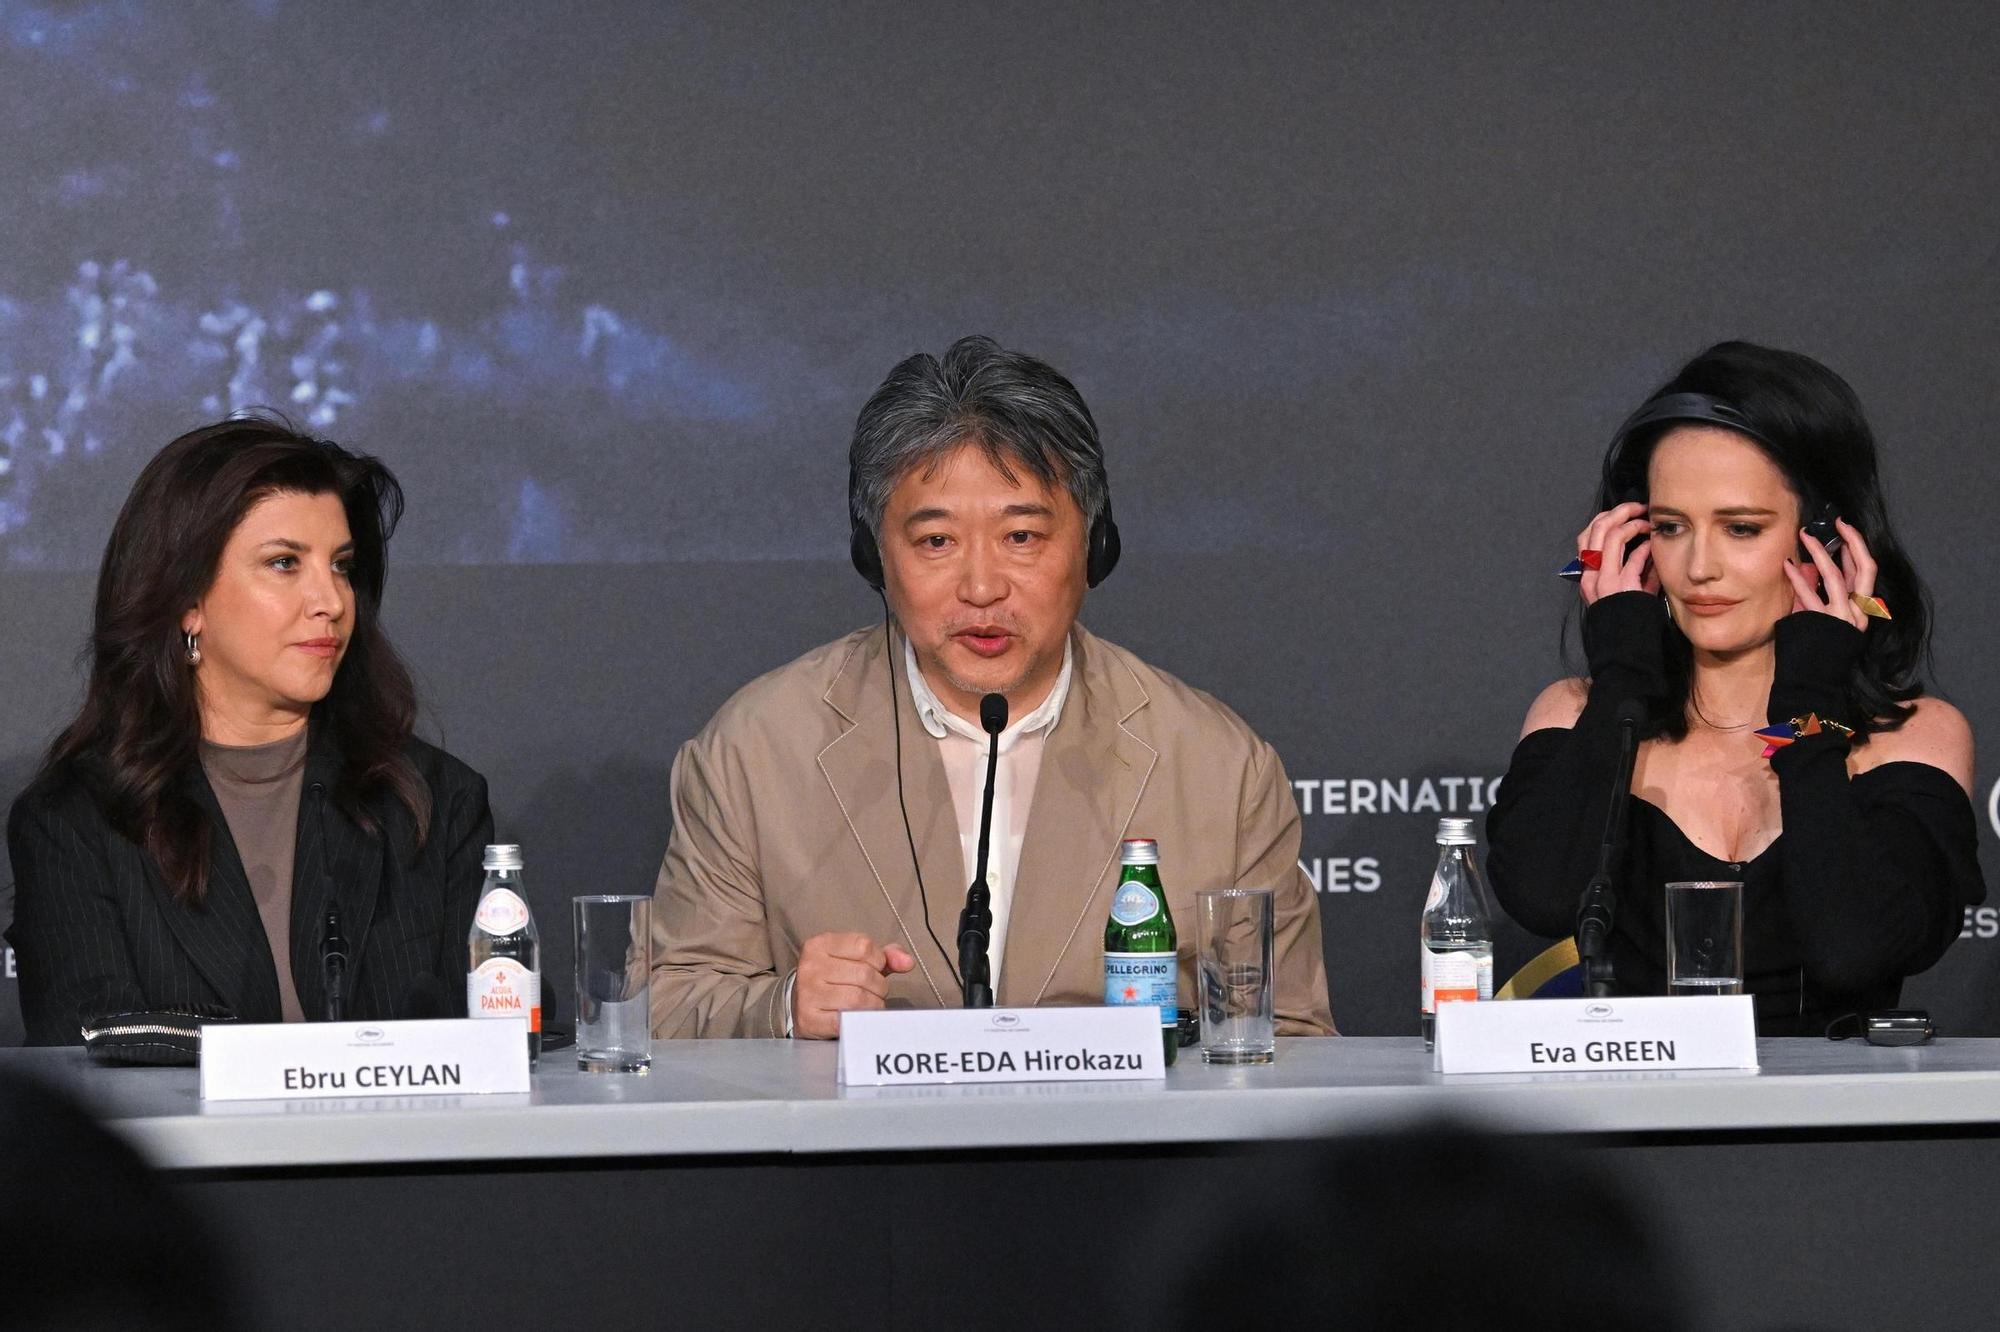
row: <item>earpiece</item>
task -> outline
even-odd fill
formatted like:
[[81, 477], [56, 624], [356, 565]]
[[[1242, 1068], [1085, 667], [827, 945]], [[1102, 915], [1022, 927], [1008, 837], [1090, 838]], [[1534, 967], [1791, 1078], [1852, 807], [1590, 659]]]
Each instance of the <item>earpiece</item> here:
[[1092, 526], [1089, 535], [1086, 572], [1088, 586], [1094, 588], [1103, 582], [1117, 565], [1122, 547], [1119, 531], [1112, 515], [1111, 504], [1107, 492], [1102, 510]]
[[885, 586], [885, 579], [882, 567], [880, 553], [873, 534], [868, 527], [850, 516], [850, 557], [854, 567], [872, 589], [882, 593]]
[[1821, 505], [1815, 510], [1809, 509], [1813, 516], [1804, 525], [1805, 533], [1819, 541], [1829, 556], [1837, 556], [1842, 544], [1842, 538], [1835, 524], [1838, 515], [1835, 507], [1830, 501]]

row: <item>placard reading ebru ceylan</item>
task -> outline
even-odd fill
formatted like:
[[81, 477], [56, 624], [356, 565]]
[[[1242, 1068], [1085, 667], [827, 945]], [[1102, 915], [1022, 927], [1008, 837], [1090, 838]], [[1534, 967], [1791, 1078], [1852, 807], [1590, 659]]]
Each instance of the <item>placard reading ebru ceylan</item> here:
[[1164, 1079], [1165, 1069], [1159, 1009], [1152, 1006], [1060, 1008], [883, 1010], [845, 1012], [841, 1015], [839, 1079], [843, 1086], [868, 1086], [970, 1083]]
[[526, 1018], [436, 1019], [366, 1022], [212, 1025], [203, 1027], [199, 1093], [204, 1101], [527, 1092], [529, 1088]]

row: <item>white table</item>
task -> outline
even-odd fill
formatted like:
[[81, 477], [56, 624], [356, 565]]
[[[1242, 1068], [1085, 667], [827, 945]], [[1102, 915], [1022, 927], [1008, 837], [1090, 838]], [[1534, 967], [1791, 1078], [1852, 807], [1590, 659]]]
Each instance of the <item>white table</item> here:
[[[1678, 1231], [1717, 1322], [1984, 1327], [1994, 1315], [1984, 1284], [2000, 1161], [2000, 1041], [1956, 1040], [1904, 1050], [1810, 1040], [1760, 1042], [1761, 1071], [1441, 1077], [1416, 1039], [1286, 1040], [1267, 1068], [1208, 1068], [1189, 1050], [1163, 1083], [1037, 1084], [843, 1090], [835, 1085], [832, 1045], [776, 1041], [658, 1043], [649, 1076], [579, 1075], [567, 1051], [548, 1054], [529, 1095], [201, 1104], [193, 1070], [93, 1068], [70, 1049], [0, 1052], [0, 1065], [64, 1080], [154, 1163], [176, 1173], [275, 1287], [273, 1317], [300, 1327], [504, 1318], [512, 1325], [622, 1324], [675, 1309], [685, 1325], [1005, 1325], [1030, 1317], [1025, 1300], [1046, 1284], [1090, 1285], [1089, 1252], [1109, 1198], [1147, 1178], [1195, 1193], [1228, 1180], [1247, 1143], [1278, 1153], [1305, 1139], [1452, 1117], [1519, 1133], [1557, 1135], [1606, 1148]], [[1002, 1241], [1017, 1285], [989, 1285], [970, 1315], [956, 1271]], [[1906, 1275], [1890, 1286], [1858, 1278], [1854, 1254], [1892, 1235]], [[495, 1244], [534, 1269], [536, 1280], [492, 1283]], [[551, 1284], [601, 1263], [631, 1280]], [[1071, 1311], [1093, 1321], [1087, 1288]]]
[[1282, 1040], [1278, 1062], [1264, 1067], [1207, 1067], [1188, 1050], [1163, 1083], [1019, 1084], [847, 1090], [835, 1085], [832, 1044], [776, 1041], [660, 1042], [649, 1075], [580, 1075], [566, 1050], [545, 1056], [528, 1096], [457, 1096], [200, 1103], [192, 1069], [93, 1068], [74, 1050], [9, 1050], [4, 1064], [62, 1075], [153, 1162], [169, 1169], [224, 1169], [506, 1160], [1086, 1147], [1134, 1142], [1177, 1144], [1301, 1138], [1449, 1113], [1523, 1132], [1589, 1134], [1843, 1130], [2000, 1123], [2000, 1040], [1957, 1040], [1899, 1050], [1817, 1040], [1762, 1040], [1759, 1072], [1574, 1073], [1512, 1076], [1439, 1076], [1418, 1039]]

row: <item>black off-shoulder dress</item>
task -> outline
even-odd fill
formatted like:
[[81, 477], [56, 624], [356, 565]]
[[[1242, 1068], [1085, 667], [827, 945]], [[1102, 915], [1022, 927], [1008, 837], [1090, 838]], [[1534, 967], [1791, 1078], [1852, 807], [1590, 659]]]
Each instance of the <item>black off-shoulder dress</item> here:
[[[1619, 877], [1611, 953], [1620, 993], [1665, 993], [1664, 883], [1695, 879], [1740, 879], [1744, 885], [1745, 978], [1762, 1035], [1818, 1035], [1841, 1014], [1896, 1006], [1903, 979], [1933, 965], [1960, 932], [1964, 910], [1986, 897], [1977, 857], [1977, 818], [1963, 789], [1941, 769], [1917, 762], [1888, 762], [1849, 778], [1847, 738], [1829, 730], [1785, 746], [1770, 759], [1779, 781], [1782, 835], [1747, 863], [1721, 860], [1695, 846], [1664, 811], [1630, 795], [1627, 845]], [[1585, 643], [1592, 677], [1586, 704], [1574, 728], [1538, 730], [1520, 740], [1488, 822], [1490, 879], [1502, 907], [1526, 929], [1551, 938], [1573, 933], [1579, 896], [1593, 873], [1617, 759], [1616, 709], [1625, 698], [1657, 699], [1664, 695], [1665, 612], [1658, 598], [1631, 591], [1600, 599], [1585, 612]], [[1799, 612], [1780, 622], [1769, 717], [1775, 723], [1811, 712], [1843, 721], [1845, 681], [1862, 644], [1862, 633], [1832, 616]]]

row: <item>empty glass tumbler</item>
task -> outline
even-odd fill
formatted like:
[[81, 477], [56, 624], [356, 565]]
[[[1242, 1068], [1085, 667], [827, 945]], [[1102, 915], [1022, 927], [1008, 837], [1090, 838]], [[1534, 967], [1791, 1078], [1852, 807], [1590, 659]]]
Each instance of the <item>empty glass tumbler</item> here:
[[649, 989], [652, 897], [598, 895], [574, 897], [576, 1016], [576, 1050], [579, 1069], [588, 1072], [646, 1072], [650, 1065]]
[[1272, 1062], [1275, 1056], [1273, 965], [1273, 899], [1269, 889], [1229, 888], [1196, 893], [1197, 967], [1203, 1060], [1212, 1064], [1255, 1064]]
[[1684, 881], [1667, 883], [1665, 907], [1669, 995], [1733, 995], [1743, 993], [1742, 884], [1736, 881]]

